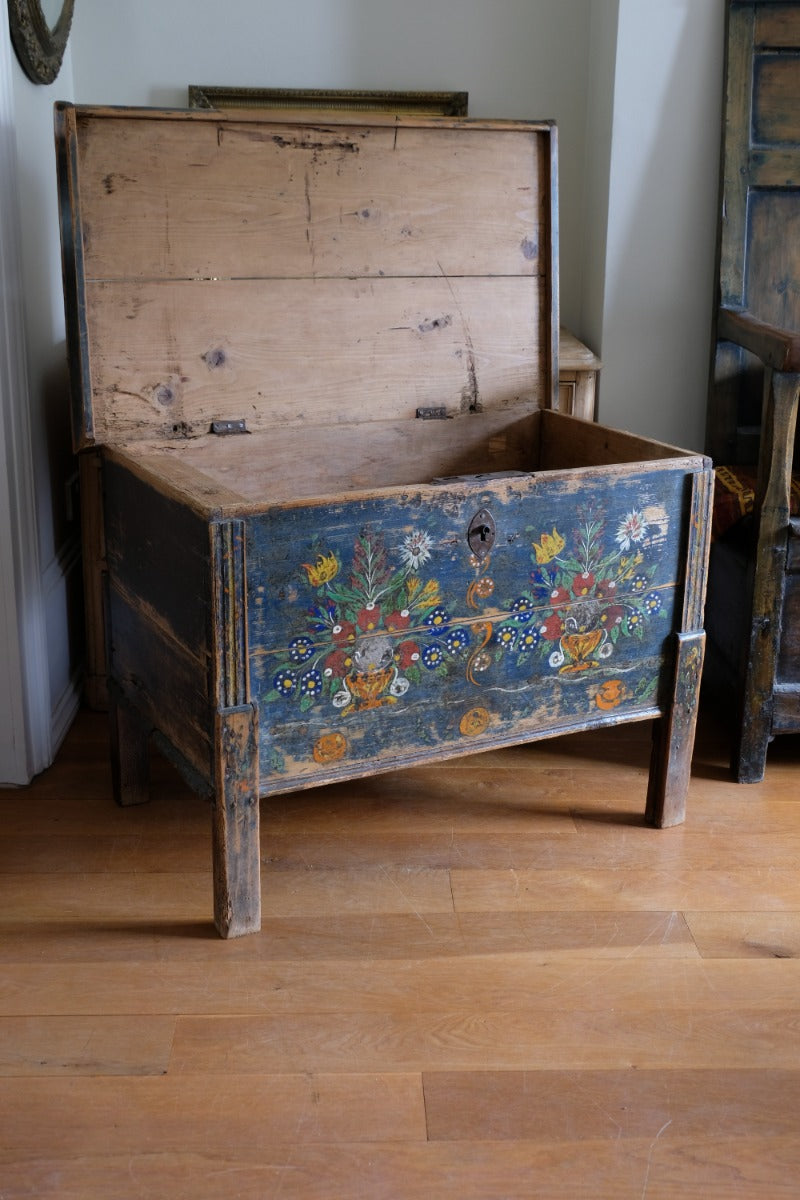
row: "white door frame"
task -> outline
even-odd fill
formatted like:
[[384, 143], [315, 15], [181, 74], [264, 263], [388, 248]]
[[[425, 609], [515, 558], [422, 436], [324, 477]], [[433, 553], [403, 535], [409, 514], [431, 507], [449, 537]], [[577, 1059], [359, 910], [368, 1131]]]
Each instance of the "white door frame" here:
[[11, 44], [7, 20], [0, 20], [0, 784], [24, 784], [50, 763], [52, 756], [51, 709], [45, 619], [37, 529], [30, 417], [30, 396], [26, 354], [23, 268], [20, 255], [21, 232]]

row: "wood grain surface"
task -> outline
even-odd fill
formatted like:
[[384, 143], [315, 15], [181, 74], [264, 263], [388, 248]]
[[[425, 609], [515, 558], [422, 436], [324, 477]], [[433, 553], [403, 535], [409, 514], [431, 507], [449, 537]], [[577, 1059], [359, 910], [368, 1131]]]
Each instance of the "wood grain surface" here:
[[798, 739], [782, 738], [766, 781], [743, 790], [726, 777], [727, 735], [713, 712], [701, 710], [686, 824], [671, 830], [649, 830], [639, 813], [650, 748], [648, 725], [629, 725], [277, 797], [262, 803], [263, 926], [259, 935], [227, 941], [216, 938], [207, 908], [211, 877], [209, 816], [158, 754], [151, 755], [152, 803], [144, 809], [113, 804], [105, 720], [83, 712], [52, 767], [25, 790], [0, 791], [0, 1192], [5, 1200], [31, 1196], [75, 1200], [238, 1196], [247, 1200], [427, 1197], [490, 1200], [545, 1198], [771, 1200], [795, 1196], [800, 1154], [795, 1115], [800, 1096], [796, 1003], [800, 980]]

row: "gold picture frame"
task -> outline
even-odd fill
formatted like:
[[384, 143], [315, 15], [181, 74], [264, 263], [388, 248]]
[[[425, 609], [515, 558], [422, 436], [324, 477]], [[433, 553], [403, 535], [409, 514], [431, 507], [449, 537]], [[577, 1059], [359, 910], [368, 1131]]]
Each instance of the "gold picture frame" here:
[[416, 91], [266, 88], [188, 85], [188, 107], [198, 109], [231, 109], [320, 110], [344, 112], [374, 112], [455, 117], [465, 117], [468, 110], [468, 93], [464, 91]]

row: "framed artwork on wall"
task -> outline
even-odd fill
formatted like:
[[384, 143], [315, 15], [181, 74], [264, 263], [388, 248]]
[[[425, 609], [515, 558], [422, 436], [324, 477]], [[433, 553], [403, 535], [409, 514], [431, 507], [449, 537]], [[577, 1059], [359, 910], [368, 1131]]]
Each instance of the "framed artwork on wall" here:
[[357, 112], [362, 111], [462, 117], [467, 115], [469, 93], [461, 91], [418, 91], [264, 88], [190, 85], [188, 89], [189, 107], [205, 109], [230, 108], [245, 109], [304, 110], [322, 110], [344, 112]]

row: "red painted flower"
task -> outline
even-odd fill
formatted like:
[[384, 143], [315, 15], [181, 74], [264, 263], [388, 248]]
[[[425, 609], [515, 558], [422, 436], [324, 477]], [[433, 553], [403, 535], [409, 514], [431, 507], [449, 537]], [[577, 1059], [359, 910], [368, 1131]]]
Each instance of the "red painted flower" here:
[[556, 609], [564, 606], [570, 603], [571, 599], [570, 594], [564, 587], [558, 587], [552, 591], [549, 598], [551, 606]]
[[332, 675], [338, 678], [342, 678], [347, 674], [351, 661], [349, 654], [343, 649], [339, 649], [328, 655], [325, 661], [324, 667], [326, 674], [329, 670]]
[[560, 617], [556, 614], [552, 614], [540, 627], [540, 632], [544, 638], [551, 641], [555, 641], [559, 639], [563, 632], [563, 623]]
[[611, 579], [606, 579], [599, 581], [596, 587], [596, 594], [599, 599], [613, 599], [617, 593], [617, 584], [615, 580]]
[[586, 596], [591, 592], [595, 584], [595, 576], [590, 572], [585, 572], [574, 577], [572, 584], [572, 591], [575, 596]]
[[394, 657], [400, 669], [404, 670], [419, 661], [420, 652], [419, 647], [414, 641], [403, 641], [396, 649]]
[[332, 640], [336, 646], [344, 646], [352, 643], [355, 639], [355, 627], [352, 622], [346, 621], [342, 621], [333, 626], [332, 633]]
[[625, 613], [625, 609], [619, 605], [609, 605], [602, 613], [600, 617], [601, 623], [610, 629], [621, 623]]
[[407, 629], [410, 623], [410, 615], [407, 610], [399, 611], [395, 610], [385, 618], [385, 625], [388, 631], [393, 632], [399, 632]]
[[381, 613], [379, 607], [374, 604], [369, 604], [360, 610], [357, 616], [357, 623], [360, 629], [364, 632], [371, 632], [378, 628], [381, 618]]

